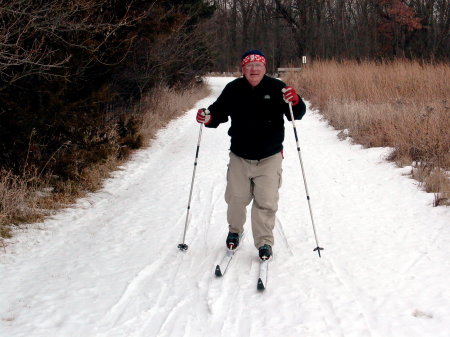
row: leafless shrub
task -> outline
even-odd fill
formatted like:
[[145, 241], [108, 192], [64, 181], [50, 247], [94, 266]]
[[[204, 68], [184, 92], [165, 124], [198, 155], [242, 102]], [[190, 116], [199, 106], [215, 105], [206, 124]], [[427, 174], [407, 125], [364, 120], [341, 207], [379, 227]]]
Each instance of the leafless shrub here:
[[[53, 210], [66, 206], [89, 191], [94, 191], [101, 187], [102, 181], [126, 159], [133, 149], [127, 148], [126, 152], [119, 156], [112, 154], [105, 159], [94, 164], [87, 166], [79, 172], [76, 180], [62, 180], [57, 177], [39, 175], [39, 170], [32, 170], [30, 166], [21, 177], [6, 170], [0, 170], [0, 237], [9, 237], [12, 226], [24, 223], [36, 222], [49, 214], [49, 210]], [[159, 129], [166, 125], [170, 120], [179, 116], [192, 107], [195, 102], [209, 94], [209, 89], [202, 82], [184, 90], [170, 89], [166, 87], [160, 86], [144, 97], [141, 103], [135, 109], [138, 123], [130, 136], [141, 138], [140, 146], [149, 145]]]

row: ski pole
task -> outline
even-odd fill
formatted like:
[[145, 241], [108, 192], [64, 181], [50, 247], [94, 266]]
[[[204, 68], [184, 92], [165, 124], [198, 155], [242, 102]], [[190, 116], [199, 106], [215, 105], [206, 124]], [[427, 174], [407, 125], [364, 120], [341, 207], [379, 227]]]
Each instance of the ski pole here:
[[308, 203], [313, 230], [316, 243], [317, 247], [313, 250], [318, 252], [319, 257], [320, 259], [321, 255], [320, 251], [325, 249], [320, 247], [319, 248], [319, 244], [316, 231], [313, 214], [307, 185], [304, 167], [301, 154], [297, 132], [295, 122], [294, 116], [292, 108], [292, 103], [289, 103], [290, 114], [297, 146], [297, 149], [299, 157], [302, 174]]
[[[192, 195], [195, 176], [196, 170], [199, 151], [202, 133], [203, 126], [202, 122], [200, 125], [198, 139], [196, 151], [195, 158], [193, 173], [192, 177], [190, 190], [188, 203], [186, 217], [184, 231], [183, 238], [183, 242], [178, 245], [178, 248], [183, 251], [185, 251], [188, 249], [188, 245], [185, 242], [186, 235], [187, 231], [189, 215], [191, 201]], [[209, 114], [209, 110], [205, 110], [205, 114], [207, 115]]]

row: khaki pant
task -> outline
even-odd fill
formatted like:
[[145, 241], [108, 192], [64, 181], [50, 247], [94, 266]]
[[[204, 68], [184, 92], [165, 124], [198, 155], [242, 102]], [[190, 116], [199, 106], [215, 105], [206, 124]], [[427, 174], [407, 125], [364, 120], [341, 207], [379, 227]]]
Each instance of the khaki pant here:
[[278, 207], [279, 194], [278, 190], [281, 185], [282, 165], [282, 154], [278, 153], [269, 157], [259, 160], [246, 160], [230, 152], [230, 159], [227, 176], [227, 186], [225, 194], [225, 199], [228, 205], [227, 216], [229, 227], [229, 231], [235, 233], [242, 233], [246, 217], [246, 207], [253, 200], [251, 214], [252, 230], [254, 239], [254, 243], [257, 248], [265, 244], [273, 246], [274, 242], [273, 231], [275, 224], [275, 218]]

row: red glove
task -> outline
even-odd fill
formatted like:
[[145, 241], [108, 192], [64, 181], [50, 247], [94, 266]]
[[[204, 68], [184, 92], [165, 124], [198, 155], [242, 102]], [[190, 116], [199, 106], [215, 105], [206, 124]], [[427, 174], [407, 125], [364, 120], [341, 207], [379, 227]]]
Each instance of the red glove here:
[[211, 121], [211, 116], [209, 110], [202, 108], [203, 109], [199, 109], [196, 116], [196, 119], [198, 123], [202, 123], [206, 125], [208, 125]]
[[293, 107], [299, 103], [299, 97], [296, 92], [295, 89], [289, 86], [286, 86], [286, 87], [282, 89], [283, 94], [283, 98], [286, 103], [291, 103]]

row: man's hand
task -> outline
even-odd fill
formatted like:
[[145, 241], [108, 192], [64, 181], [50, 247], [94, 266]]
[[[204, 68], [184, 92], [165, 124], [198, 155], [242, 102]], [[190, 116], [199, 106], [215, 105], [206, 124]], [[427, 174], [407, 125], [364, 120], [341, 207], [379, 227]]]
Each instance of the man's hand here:
[[197, 122], [200, 123], [207, 125], [209, 124], [211, 120], [211, 116], [209, 110], [203, 108], [198, 110], [196, 118]]
[[291, 86], [286, 86], [286, 87], [282, 89], [283, 94], [283, 98], [286, 103], [291, 103], [293, 107], [299, 103], [299, 98], [294, 88], [290, 87]]

